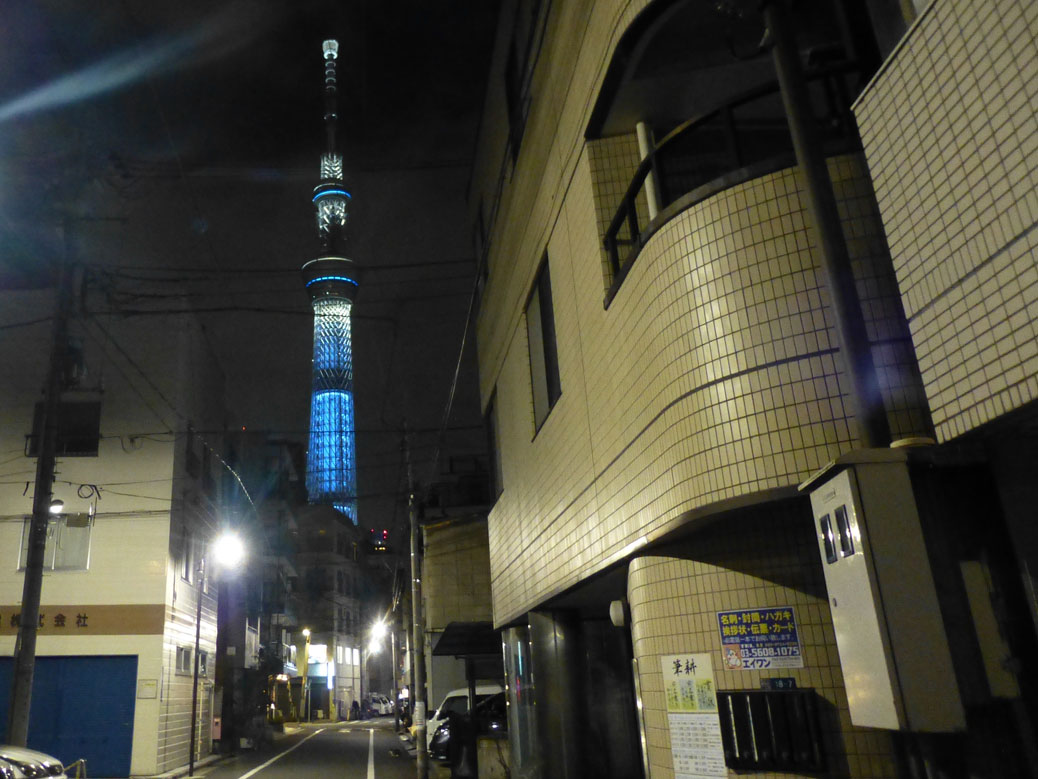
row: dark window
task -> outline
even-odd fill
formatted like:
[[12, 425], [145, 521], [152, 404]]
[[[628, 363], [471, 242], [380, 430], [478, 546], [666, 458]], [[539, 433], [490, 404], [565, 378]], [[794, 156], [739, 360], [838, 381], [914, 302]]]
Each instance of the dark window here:
[[211, 499], [215, 498], [215, 482], [213, 474], [212, 451], [207, 443], [203, 440], [202, 445], [202, 486], [207, 496]]
[[535, 429], [539, 429], [561, 394], [561, 385], [556, 343], [551, 284], [546, 254], [526, 308], [526, 318], [530, 355], [531, 375], [535, 421]]
[[530, 84], [533, 67], [536, 61], [543, 35], [547, 9], [542, 7], [540, 0], [521, 0], [516, 5], [512, 37], [505, 68], [505, 92], [509, 125], [509, 145], [513, 161], [517, 159], [530, 105]]
[[192, 660], [192, 649], [189, 647], [178, 646], [176, 649], [176, 667], [175, 671], [177, 675], [188, 675], [193, 673]]
[[486, 416], [486, 426], [488, 441], [488, 450], [490, 458], [491, 494], [491, 499], [496, 500], [503, 491], [502, 471], [499, 444], [499, 432], [496, 395], [496, 391], [488, 405]]
[[189, 429], [186, 436], [185, 451], [186, 451], [185, 462], [185, 466], [188, 474], [196, 479], [200, 474], [201, 466], [201, 462], [198, 455], [196, 441], [194, 431]]
[[[55, 454], [60, 457], [79, 456], [97, 456], [99, 447], [100, 401], [76, 401], [74, 402], [60, 402], [58, 410], [58, 421]], [[40, 401], [35, 405], [32, 433], [29, 437], [27, 456], [38, 457], [40, 441], [42, 440], [44, 403]]]

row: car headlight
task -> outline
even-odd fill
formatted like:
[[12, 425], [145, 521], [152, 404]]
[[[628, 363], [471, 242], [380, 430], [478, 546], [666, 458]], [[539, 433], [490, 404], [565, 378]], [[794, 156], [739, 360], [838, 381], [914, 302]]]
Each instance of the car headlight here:
[[15, 767], [29, 779], [35, 779], [39, 777], [46, 777], [48, 774], [47, 770], [41, 763], [33, 762], [27, 762], [8, 759]]

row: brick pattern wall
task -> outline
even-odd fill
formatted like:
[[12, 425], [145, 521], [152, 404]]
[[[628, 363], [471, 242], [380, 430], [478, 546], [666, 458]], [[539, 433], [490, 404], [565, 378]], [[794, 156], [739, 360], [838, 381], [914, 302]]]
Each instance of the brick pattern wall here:
[[1030, 0], [937, 0], [927, 7], [896, 51], [856, 103], [855, 108], [938, 436], [943, 442], [1038, 398], [1038, 182], [1038, 5]]
[[[831, 775], [875, 779], [896, 777], [892, 742], [887, 732], [852, 726], [835, 639], [809, 516], [786, 510], [730, 527], [696, 546], [698, 561], [661, 557], [639, 557], [631, 562], [628, 586], [634, 653], [638, 663], [648, 757], [652, 779], [671, 779], [674, 775], [660, 657], [671, 654], [710, 653], [717, 690], [760, 689], [760, 680], [767, 676], [794, 677], [799, 688], [813, 688], [826, 703], [820, 707], [820, 724]], [[755, 670], [725, 670], [717, 621], [717, 611], [770, 606], [793, 606], [804, 659], [803, 669]], [[753, 776], [773, 778], [801, 775], [760, 771]]]

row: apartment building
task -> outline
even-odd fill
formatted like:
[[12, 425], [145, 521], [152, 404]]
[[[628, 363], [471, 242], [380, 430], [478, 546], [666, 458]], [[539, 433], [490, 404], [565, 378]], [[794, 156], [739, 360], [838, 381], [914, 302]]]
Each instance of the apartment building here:
[[474, 237], [483, 273], [477, 330], [481, 397], [494, 442], [499, 493], [488, 520], [494, 622], [504, 635], [513, 776], [728, 776], [735, 770], [773, 776], [1025, 775], [1035, 775], [1035, 598], [1038, 383], [1036, 224], [1038, 9], [1024, 1], [695, 2], [678, 0], [514, 0], [502, 6], [470, 194]]

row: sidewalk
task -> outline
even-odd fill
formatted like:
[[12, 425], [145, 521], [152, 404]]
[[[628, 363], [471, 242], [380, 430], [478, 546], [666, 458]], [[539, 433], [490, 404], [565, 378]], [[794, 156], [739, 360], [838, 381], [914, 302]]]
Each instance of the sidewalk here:
[[[445, 762], [429, 759], [428, 764], [428, 773], [429, 779], [450, 779], [451, 775], [451, 771], [448, 764]], [[397, 735], [405, 746], [410, 757], [415, 760], [417, 751], [413, 739], [409, 733], [405, 730]]]

